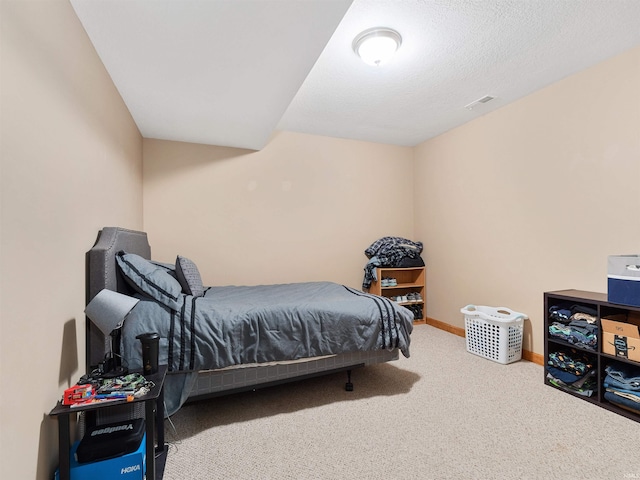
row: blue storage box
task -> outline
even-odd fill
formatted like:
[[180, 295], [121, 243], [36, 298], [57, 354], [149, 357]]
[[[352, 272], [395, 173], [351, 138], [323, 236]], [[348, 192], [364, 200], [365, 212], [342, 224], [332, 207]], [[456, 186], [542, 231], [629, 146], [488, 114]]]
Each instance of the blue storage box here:
[[[145, 433], [137, 450], [128, 454], [106, 460], [87, 463], [78, 463], [75, 455], [80, 441], [74, 443], [71, 450], [70, 467], [70, 480], [144, 480], [146, 472], [146, 435]], [[60, 480], [59, 470], [55, 471], [55, 480]]]
[[608, 257], [608, 302], [613, 303], [630, 306], [640, 306], [640, 255], [613, 255]]

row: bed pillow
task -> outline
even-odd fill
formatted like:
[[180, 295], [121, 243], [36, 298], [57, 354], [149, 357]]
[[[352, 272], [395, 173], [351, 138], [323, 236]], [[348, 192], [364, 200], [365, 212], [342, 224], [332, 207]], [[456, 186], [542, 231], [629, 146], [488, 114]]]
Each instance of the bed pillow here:
[[187, 294], [197, 297], [204, 295], [204, 288], [200, 273], [194, 262], [185, 257], [178, 255], [176, 261], [176, 276], [182, 287], [182, 291]]
[[138, 292], [154, 299], [171, 309], [176, 310], [180, 309], [179, 300], [183, 290], [177, 279], [170, 275], [165, 267], [156, 265], [150, 261], [138, 255], [124, 252], [119, 252], [116, 256], [117, 263], [127, 282]]
[[172, 264], [164, 262], [160, 262], [152, 260], [149, 260], [152, 264], [159, 267], [163, 269], [172, 277], [177, 280], [177, 277], [175, 269], [175, 264]]

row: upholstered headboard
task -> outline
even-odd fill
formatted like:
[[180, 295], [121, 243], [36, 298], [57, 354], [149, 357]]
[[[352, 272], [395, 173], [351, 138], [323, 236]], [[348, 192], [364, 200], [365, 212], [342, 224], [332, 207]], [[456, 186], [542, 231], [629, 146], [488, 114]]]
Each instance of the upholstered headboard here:
[[[128, 294], [132, 292], [117, 268], [116, 261], [116, 254], [120, 251], [137, 254], [147, 259], [151, 259], [151, 252], [146, 233], [117, 227], [104, 227], [98, 234], [95, 244], [86, 254], [86, 305], [99, 292], [104, 288]], [[104, 360], [104, 356], [107, 349], [107, 340], [100, 330], [92, 324], [90, 320], [86, 317], [86, 367], [88, 373], [91, 367], [96, 365]]]

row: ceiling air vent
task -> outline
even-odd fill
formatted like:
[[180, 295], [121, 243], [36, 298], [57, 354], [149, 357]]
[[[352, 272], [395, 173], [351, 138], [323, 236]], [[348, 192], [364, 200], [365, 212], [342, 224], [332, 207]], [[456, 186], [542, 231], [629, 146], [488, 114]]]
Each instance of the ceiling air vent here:
[[485, 104], [494, 99], [495, 97], [488, 95], [486, 95], [472, 102], [465, 106], [466, 109], [471, 110], [475, 107], [481, 104]]

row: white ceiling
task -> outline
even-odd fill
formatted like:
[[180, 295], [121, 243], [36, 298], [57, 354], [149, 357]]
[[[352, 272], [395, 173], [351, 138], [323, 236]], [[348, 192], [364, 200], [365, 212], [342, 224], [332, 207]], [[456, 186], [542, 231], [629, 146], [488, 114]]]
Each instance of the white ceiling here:
[[[254, 149], [262, 148], [276, 129], [408, 146], [415, 145], [597, 63], [640, 44], [640, 0], [102, 0], [100, 0], [70, 0], [76, 12], [144, 137]], [[379, 68], [365, 65], [350, 47], [356, 34], [375, 25], [396, 29], [403, 37], [402, 47], [390, 63]], [[496, 99], [469, 111], [464, 106], [488, 94]]]

